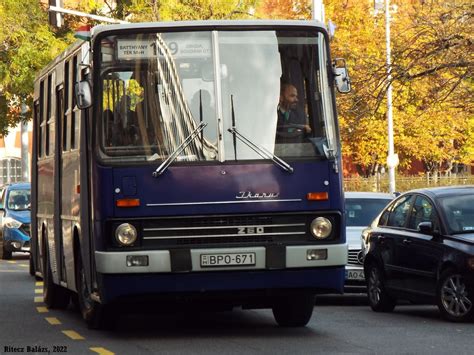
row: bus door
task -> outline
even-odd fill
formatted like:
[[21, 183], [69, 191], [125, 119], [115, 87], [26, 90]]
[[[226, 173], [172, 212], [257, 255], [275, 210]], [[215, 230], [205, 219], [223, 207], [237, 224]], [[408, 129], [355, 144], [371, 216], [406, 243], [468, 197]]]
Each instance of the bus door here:
[[[56, 252], [58, 256], [57, 261], [59, 283], [67, 282], [65, 266], [62, 225], [62, 183], [62, 152], [63, 132], [62, 128], [64, 124], [64, 108], [65, 88], [63, 84], [61, 84], [56, 87], [55, 93], [56, 97], [56, 108], [55, 139], [54, 147], [55, 153], [55, 165], [54, 169], [56, 173], [54, 176], [54, 234], [56, 243]], [[65, 71], [64, 76], [69, 75]]]

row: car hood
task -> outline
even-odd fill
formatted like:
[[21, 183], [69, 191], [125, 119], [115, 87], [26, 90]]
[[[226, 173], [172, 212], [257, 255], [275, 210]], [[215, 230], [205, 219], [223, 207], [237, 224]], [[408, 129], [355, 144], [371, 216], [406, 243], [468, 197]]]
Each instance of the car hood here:
[[26, 223], [27, 224], [31, 223], [31, 211], [29, 210], [25, 210], [23, 211], [8, 211], [5, 216], [8, 217], [10, 217], [22, 223]]
[[368, 227], [365, 226], [353, 226], [349, 227], [346, 227], [346, 239], [349, 246], [349, 249], [360, 249], [361, 247], [361, 237], [362, 231], [366, 228]]
[[474, 231], [473, 233], [457, 234], [453, 235], [452, 237], [474, 245]]

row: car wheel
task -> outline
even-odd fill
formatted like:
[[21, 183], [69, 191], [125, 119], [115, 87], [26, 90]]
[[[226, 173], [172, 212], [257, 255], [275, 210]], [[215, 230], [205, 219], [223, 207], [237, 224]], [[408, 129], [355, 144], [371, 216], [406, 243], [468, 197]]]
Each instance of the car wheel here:
[[367, 291], [369, 302], [369, 304], [373, 311], [378, 312], [390, 312], [394, 309], [396, 304], [396, 300], [390, 296], [387, 292], [385, 288], [383, 274], [381, 270], [375, 263], [370, 263], [367, 269], [366, 283], [367, 281]]
[[448, 269], [442, 273], [438, 282], [436, 296], [437, 300], [437, 304], [443, 318], [456, 322], [462, 322], [474, 319], [474, 285], [467, 284], [463, 275], [453, 269]]
[[66, 308], [70, 300], [69, 291], [61, 286], [54, 284], [53, 279], [52, 273], [49, 260], [50, 259], [49, 252], [48, 248], [46, 243], [44, 243], [45, 247], [44, 253], [45, 257], [43, 259], [44, 261], [43, 270], [45, 270], [43, 274], [43, 300], [47, 307], [52, 309], [57, 308], [61, 309]]
[[3, 245], [0, 249], [0, 259], [7, 260], [13, 259], [12, 258], [12, 252], [7, 250], [6, 250], [4, 246]]
[[281, 327], [302, 327], [307, 325], [312, 315], [315, 302], [315, 298], [314, 294], [306, 292], [296, 292], [294, 293], [281, 295], [277, 297], [272, 308], [273, 314], [276, 321]]
[[109, 311], [110, 308], [93, 300], [92, 296], [86, 281], [85, 271], [83, 265], [82, 258], [79, 251], [76, 255], [76, 274], [77, 292], [78, 292], [76, 301], [83, 318], [90, 329], [106, 329], [111, 327], [112, 323], [112, 316]]

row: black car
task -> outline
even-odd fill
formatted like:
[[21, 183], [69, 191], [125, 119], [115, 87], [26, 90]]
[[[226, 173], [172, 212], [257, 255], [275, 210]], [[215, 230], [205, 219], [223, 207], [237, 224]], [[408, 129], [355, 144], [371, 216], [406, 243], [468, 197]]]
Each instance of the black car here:
[[368, 292], [369, 304], [375, 312], [389, 312], [394, 309], [397, 299], [409, 300], [414, 303], [424, 303], [437, 304], [443, 318], [453, 321], [465, 321], [474, 319], [474, 186], [457, 186], [415, 190], [407, 192], [392, 201], [363, 233], [365, 248], [364, 268]]

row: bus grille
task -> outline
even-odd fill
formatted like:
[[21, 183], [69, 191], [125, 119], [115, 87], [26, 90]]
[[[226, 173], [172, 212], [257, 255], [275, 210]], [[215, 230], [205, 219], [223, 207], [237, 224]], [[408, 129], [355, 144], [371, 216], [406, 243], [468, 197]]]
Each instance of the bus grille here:
[[142, 227], [142, 234], [143, 246], [162, 246], [217, 245], [238, 243], [239, 245], [246, 244], [252, 245], [279, 242], [300, 242], [308, 240], [307, 227], [307, 215], [297, 214], [285, 214], [280, 215], [212, 216], [208, 216], [177, 218], [166, 218], [143, 222]]

